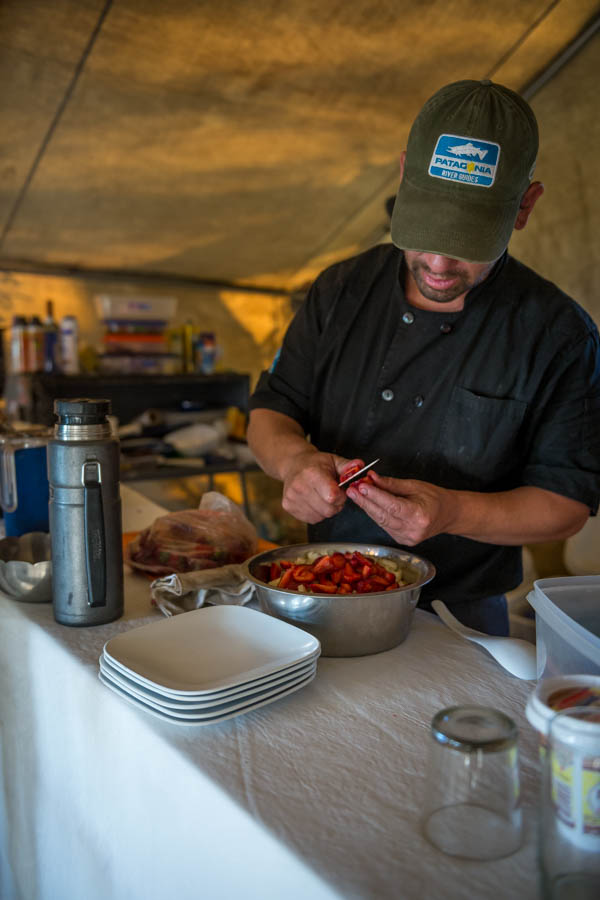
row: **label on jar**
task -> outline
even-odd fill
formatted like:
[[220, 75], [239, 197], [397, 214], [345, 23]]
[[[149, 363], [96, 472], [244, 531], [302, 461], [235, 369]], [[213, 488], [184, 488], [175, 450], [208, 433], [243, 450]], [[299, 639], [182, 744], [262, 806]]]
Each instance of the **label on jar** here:
[[582, 774], [583, 818], [583, 833], [600, 836], [600, 757], [593, 757], [589, 759], [584, 759]]
[[515, 802], [515, 806], [518, 806], [520, 798], [520, 786], [519, 771], [517, 747], [515, 746], [509, 750], [509, 762], [513, 785], [513, 791]]
[[556, 747], [552, 753], [551, 763], [552, 783], [551, 788], [553, 805], [558, 819], [567, 829], [572, 840], [581, 846], [600, 851], [600, 755], [584, 756], [580, 753], [565, 747]]
[[560, 820], [570, 827], [575, 827], [574, 800], [574, 770], [571, 754], [555, 751], [552, 756], [551, 764], [552, 770], [552, 798], [557, 816]]

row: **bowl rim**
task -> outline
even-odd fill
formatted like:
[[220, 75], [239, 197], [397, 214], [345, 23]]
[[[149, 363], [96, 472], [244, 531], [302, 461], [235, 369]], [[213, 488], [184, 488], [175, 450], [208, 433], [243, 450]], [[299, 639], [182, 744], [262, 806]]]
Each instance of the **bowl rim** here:
[[[403, 548], [371, 543], [366, 543], [342, 541], [316, 541], [299, 544], [286, 545], [269, 549], [256, 554], [244, 561], [241, 566], [247, 578], [258, 587], [284, 595], [299, 597], [338, 598], [348, 600], [366, 597], [389, 597], [421, 588], [435, 577], [437, 568], [427, 559]], [[426, 566], [426, 571], [420, 578], [410, 584], [398, 587], [396, 591], [387, 591], [343, 594], [307, 593], [272, 586], [254, 576], [250, 570], [250, 566], [263, 558], [275, 554], [307, 551], [308, 549], [327, 548], [331, 548], [331, 552], [339, 551], [356, 550], [365, 554], [375, 549], [406, 557], [409, 565], [411, 559]]]

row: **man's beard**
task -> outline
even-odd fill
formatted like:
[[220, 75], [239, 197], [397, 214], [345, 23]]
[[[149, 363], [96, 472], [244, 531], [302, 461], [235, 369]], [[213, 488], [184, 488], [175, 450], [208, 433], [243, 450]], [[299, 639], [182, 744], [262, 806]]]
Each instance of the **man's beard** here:
[[[458, 268], [450, 270], [446, 273], [434, 273], [418, 259], [411, 262], [407, 261], [407, 266], [421, 294], [427, 299], [442, 303], [447, 303], [466, 293], [474, 286], [475, 282], [470, 279], [467, 273]], [[452, 286], [446, 289], [436, 289], [426, 283], [422, 275], [424, 271], [434, 276], [457, 279]]]

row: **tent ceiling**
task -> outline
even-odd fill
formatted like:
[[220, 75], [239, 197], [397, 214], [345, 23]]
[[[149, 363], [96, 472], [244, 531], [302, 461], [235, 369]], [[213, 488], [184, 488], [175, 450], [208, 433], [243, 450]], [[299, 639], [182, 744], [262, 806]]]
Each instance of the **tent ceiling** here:
[[599, 6], [590, 0], [500, 0], [492, 5], [473, 0], [251, 0], [172, 0], [4, 0], [0, 5], [0, 267], [21, 264], [146, 273], [294, 289], [328, 261], [380, 239], [387, 224], [384, 202], [397, 186], [397, 156], [405, 144], [411, 120], [425, 99], [442, 84], [460, 78], [493, 78], [521, 91], [579, 34]]

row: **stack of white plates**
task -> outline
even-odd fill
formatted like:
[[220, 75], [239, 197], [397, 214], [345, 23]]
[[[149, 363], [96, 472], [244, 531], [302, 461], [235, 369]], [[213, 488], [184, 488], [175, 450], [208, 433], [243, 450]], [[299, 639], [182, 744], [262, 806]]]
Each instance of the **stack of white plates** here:
[[320, 644], [316, 638], [296, 627], [265, 614], [243, 606], [215, 606], [203, 608], [172, 617], [119, 634], [107, 642], [100, 658], [99, 678], [106, 686], [137, 707], [171, 723], [191, 725], [217, 723], [271, 703], [304, 687], [315, 677]]

